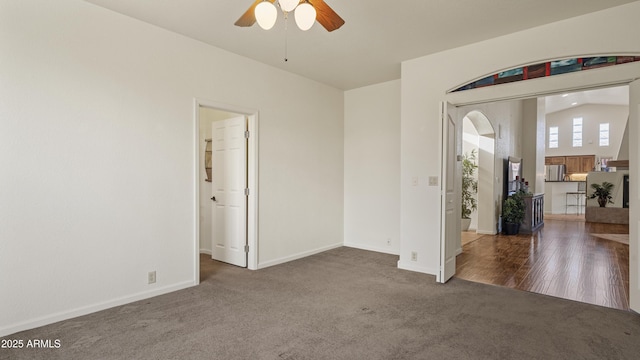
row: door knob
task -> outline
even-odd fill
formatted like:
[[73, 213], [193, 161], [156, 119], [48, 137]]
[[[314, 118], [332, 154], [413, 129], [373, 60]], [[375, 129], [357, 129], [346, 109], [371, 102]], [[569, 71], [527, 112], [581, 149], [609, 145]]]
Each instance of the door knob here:
[[212, 198], [211, 196], [211, 200], [213, 201], [217, 201], [214, 195]]

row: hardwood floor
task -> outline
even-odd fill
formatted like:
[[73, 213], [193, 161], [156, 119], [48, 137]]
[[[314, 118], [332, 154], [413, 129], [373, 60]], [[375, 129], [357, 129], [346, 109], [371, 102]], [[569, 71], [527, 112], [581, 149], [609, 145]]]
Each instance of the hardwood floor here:
[[584, 222], [584, 216], [545, 216], [545, 223], [543, 228], [534, 234], [510, 236], [502, 235], [484, 235], [473, 241], [463, 245], [462, 252], [457, 258], [456, 276], [462, 279], [478, 282], [503, 286], [628, 311], [629, 277], [629, 246], [623, 243], [591, 235], [592, 234], [628, 234], [629, 230], [628, 225], [601, 224]]

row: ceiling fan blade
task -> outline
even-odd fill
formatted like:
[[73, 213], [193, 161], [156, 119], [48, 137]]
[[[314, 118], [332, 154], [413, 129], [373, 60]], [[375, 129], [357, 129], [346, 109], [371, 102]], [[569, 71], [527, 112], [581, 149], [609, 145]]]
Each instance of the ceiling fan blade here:
[[333, 9], [322, 0], [310, 0], [309, 2], [313, 5], [317, 12], [316, 19], [326, 30], [330, 32], [335, 30], [341, 27], [345, 22]]
[[[249, 27], [253, 25], [256, 21], [255, 14], [255, 10], [256, 6], [264, 0], [256, 0], [249, 8], [235, 23], [236, 26], [245, 27]], [[274, 0], [267, 0], [274, 4], [275, 0]]]

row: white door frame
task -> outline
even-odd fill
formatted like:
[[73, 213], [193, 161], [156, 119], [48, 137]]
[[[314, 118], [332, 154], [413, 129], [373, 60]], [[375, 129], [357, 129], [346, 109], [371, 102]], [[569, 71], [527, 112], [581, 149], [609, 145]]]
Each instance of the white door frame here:
[[[443, 99], [455, 106], [471, 105], [510, 100], [519, 100], [561, 93], [571, 92], [622, 85], [626, 85], [640, 78], [640, 62], [609, 67], [591, 71], [570, 73], [543, 79], [544, 81], [528, 80], [491, 87], [472, 90], [446, 93]], [[632, 249], [636, 246], [630, 245], [630, 276], [630, 305], [640, 303], [640, 299], [631, 299], [633, 297], [631, 281], [637, 281], [639, 274], [632, 274], [631, 258], [637, 255], [632, 253]], [[630, 162], [629, 167], [630, 174], [640, 174], [637, 164]], [[638, 227], [630, 226], [630, 238], [638, 238]], [[441, 253], [445, 244], [442, 239], [440, 243]], [[440, 150], [444, 151], [447, 144], [443, 143]], [[638, 220], [630, 217], [630, 222]], [[445, 233], [445, 227], [440, 230]]]
[[[639, 220], [640, 195], [639, 191], [640, 181], [638, 178], [640, 174], [640, 168], [637, 166], [640, 159], [640, 149], [637, 141], [629, 141], [629, 173], [630, 177], [629, 198], [629, 224], [630, 241], [629, 244], [629, 305], [630, 309], [636, 312], [640, 312], [640, 288], [638, 247], [640, 242], [639, 237]], [[629, 94], [630, 99], [629, 108], [629, 139], [640, 134], [640, 105], [637, 99], [640, 95], [640, 80], [630, 83]]]
[[247, 156], [247, 172], [249, 193], [247, 203], [247, 243], [249, 247], [247, 262], [247, 268], [251, 270], [258, 270], [258, 264], [258, 151], [258, 121], [259, 115], [257, 110], [240, 106], [227, 104], [204, 99], [194, 98], [193, 134], [194, 138], [194, 196], [195, 215], [193, 244], [194, 248], [194, 274], [195, 284], [199, 284], [200, 260], [200, 184], [199, 174], [200, 165], [204, 159], [204, 154], [200, 154], [200, 113], [199, 108], [203, 107], [245, 115], [248, 119], [247, 125], [250, 135], [247, 143], [248, 147]]

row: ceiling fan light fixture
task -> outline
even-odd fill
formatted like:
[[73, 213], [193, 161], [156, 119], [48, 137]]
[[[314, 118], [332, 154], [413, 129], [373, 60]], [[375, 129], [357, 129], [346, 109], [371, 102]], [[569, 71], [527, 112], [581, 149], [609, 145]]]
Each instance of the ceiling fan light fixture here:
[[282, 10], [286, 12], [290, 12], [294, 10], [298, 5], [300, 1], [301, 0], [279, 0], [279, 3]]
[[295, 20], [297, 25], [300, 29], [304, 31], [308, 30], [312, 27], [315, 22], [316, 18], [316, 11], [314, 7], [310, 4], [308, 2], [304, 2], [297, 7], [295, 11]]
[[277, 17], [277, 10], [275, 6], [271, 2], [267, 1], [263, 1], [255, 7], [255, 18], [257, 22], [262, 29], [267, 30], [271, 29], [274, 25], [276, 21]]

